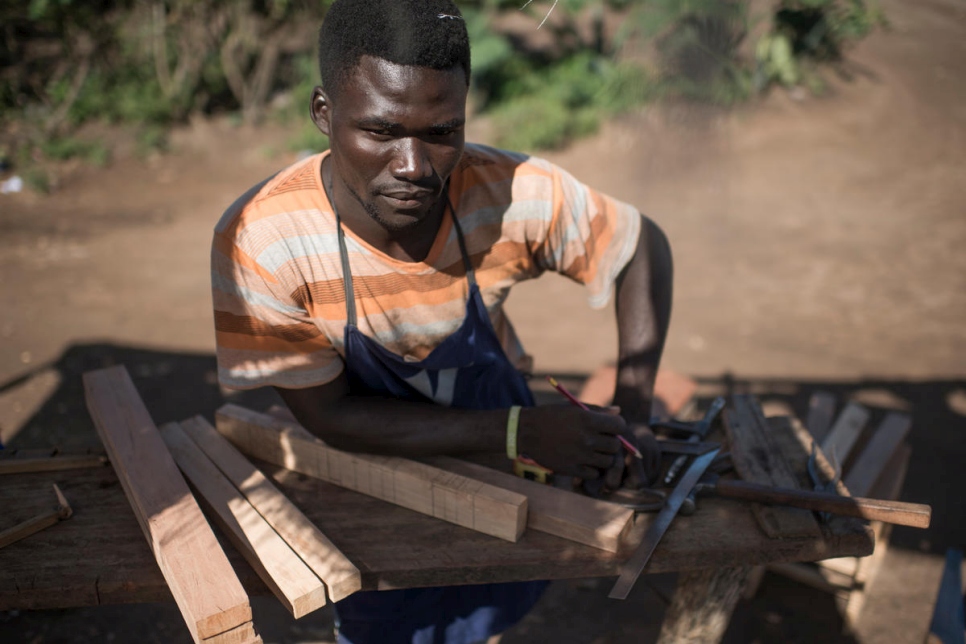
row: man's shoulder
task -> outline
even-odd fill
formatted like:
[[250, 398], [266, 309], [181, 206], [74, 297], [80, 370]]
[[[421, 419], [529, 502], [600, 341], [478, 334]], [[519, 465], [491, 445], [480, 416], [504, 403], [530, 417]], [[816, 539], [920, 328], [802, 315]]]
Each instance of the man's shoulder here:
[[267, 223], [281, 217], [287, 220], [312, 215], [317, 217], [320, 211], [327, 209], [328, 202], [321, 185], [320, 166], [325, 152], [299, 160], [252, 187], [232, 203], [221, 216], [215, 228], [215, 234], [237, 237], [247, 228], [264, 228]]

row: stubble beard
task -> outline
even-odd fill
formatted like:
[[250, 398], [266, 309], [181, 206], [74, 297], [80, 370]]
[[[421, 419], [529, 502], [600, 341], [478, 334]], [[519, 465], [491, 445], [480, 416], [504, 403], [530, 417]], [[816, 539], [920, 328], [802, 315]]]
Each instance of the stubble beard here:
[[[355, 191], [350, 188], [350, 192], [357, 201], [374, 221], [390, 233], [397, 233], [407, 231], [416, 227], [425, 220], [426, 217], [418, 218], [412, 218], [403, 222], [393, 222], [388, 220], [379, 212], [374, 203], [364, 200]], [[439, 198], [430, 205], [427, 214], [433, 211], [438, 205]]]

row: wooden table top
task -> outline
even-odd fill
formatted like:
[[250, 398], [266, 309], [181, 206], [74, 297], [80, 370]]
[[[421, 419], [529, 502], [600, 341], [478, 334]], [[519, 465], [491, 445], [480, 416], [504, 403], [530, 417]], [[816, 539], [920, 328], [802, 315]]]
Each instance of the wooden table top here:
[[[507, 542], [263, 463], [257, 463], [289, 497], [361, 569], [365, 589], [377, 589], [544, 579], [616, 576], [620, 563], [630, 555], [652, 515], [639, 515], [624, 552], [613, 554], [529, 529], [518, 543]], [[0, 550], [0, 610], [62, 608], [109, 604], [171, 600], [171, 595], [111, 466], [101, 468], [0, 476], [0, 530], [41, 513], [55, 504], [51, 483], [58, 483], [74, 510], [73, 517]], [[761, 530], [747, 504], [710, 498], [700, 500], [696, 515], [676, 518], [646, 569], [650, 573], [775, 562], [810, 561], [839, 556], [865, 556], [873, 552], [873, 538], [867, 524], [848, 518], [834, 518], [824, 529], [824, 538], [780, 540], [768, 538]], [[254, 595], [269, 592], [241, 556], [222, 538], [226, 552], [244, 586]]]

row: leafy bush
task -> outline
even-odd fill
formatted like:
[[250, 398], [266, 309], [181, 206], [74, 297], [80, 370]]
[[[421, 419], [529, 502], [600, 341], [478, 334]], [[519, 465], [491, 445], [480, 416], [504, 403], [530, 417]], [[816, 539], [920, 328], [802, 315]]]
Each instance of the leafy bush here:
[[[84, 123], [95, 120], [136, 126], [141, 153], [164, 148], [166, 130], [193, 112], [237, 114], [239, 119], [254, 124], [267, 115], [298, 126], [287, 146], [299, 150], [323, 150], [326, 142], [304, 115], [309, 95], [316, 82], [315, 30], [332, 0], [35, 0], [12, 2], [0, 1], [0, 143], [16, 159], [36, 160], [78, 157], [106, 163], [107, 153], [72, 141], [71, 134]], [[742, 48], [751, 24], [747, 0], [539, 0], [526, 4], [524, 12], [533, 18], [528, 31], [509, 33], [506, 24], [520, 25], [521, 0], [465, 0], [462, 4], [473, 52], [473, 101], [480, 111], [493, 117], [499, 144], [530, 150], [560, 146], [575, 137], [595, 131], [601, 119], [667, 95], [728, 105], [747, 99], [772, 85], [803, 85], [820, 91], [822, 66], [838, 64], [848, 46], [885, 21], [873, 0], [775, 0], [765, 33], [746, 56]], [[614, 34], [605, 29], [605, 13], [619, 13], [623, 26]], [[551, 44], [535, 47], [536, 27], [552, 11], [538, 34]], [[630, 57], [627, 52], [644, 44], [645, 56]]]

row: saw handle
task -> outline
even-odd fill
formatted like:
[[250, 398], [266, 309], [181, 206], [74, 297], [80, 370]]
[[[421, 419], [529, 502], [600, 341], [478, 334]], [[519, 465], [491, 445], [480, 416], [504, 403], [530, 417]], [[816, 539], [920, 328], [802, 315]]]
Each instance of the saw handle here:
[[739, 480], [719, 480], [714, 487], [718, 496], [751, 501], [762, 503], [783, 505], [883, 522], [920, 528], [928, 528], [931, 517], [931, 509], [930, 505], [854, 497], [849, 497], [831, 493], [773, 487]]

